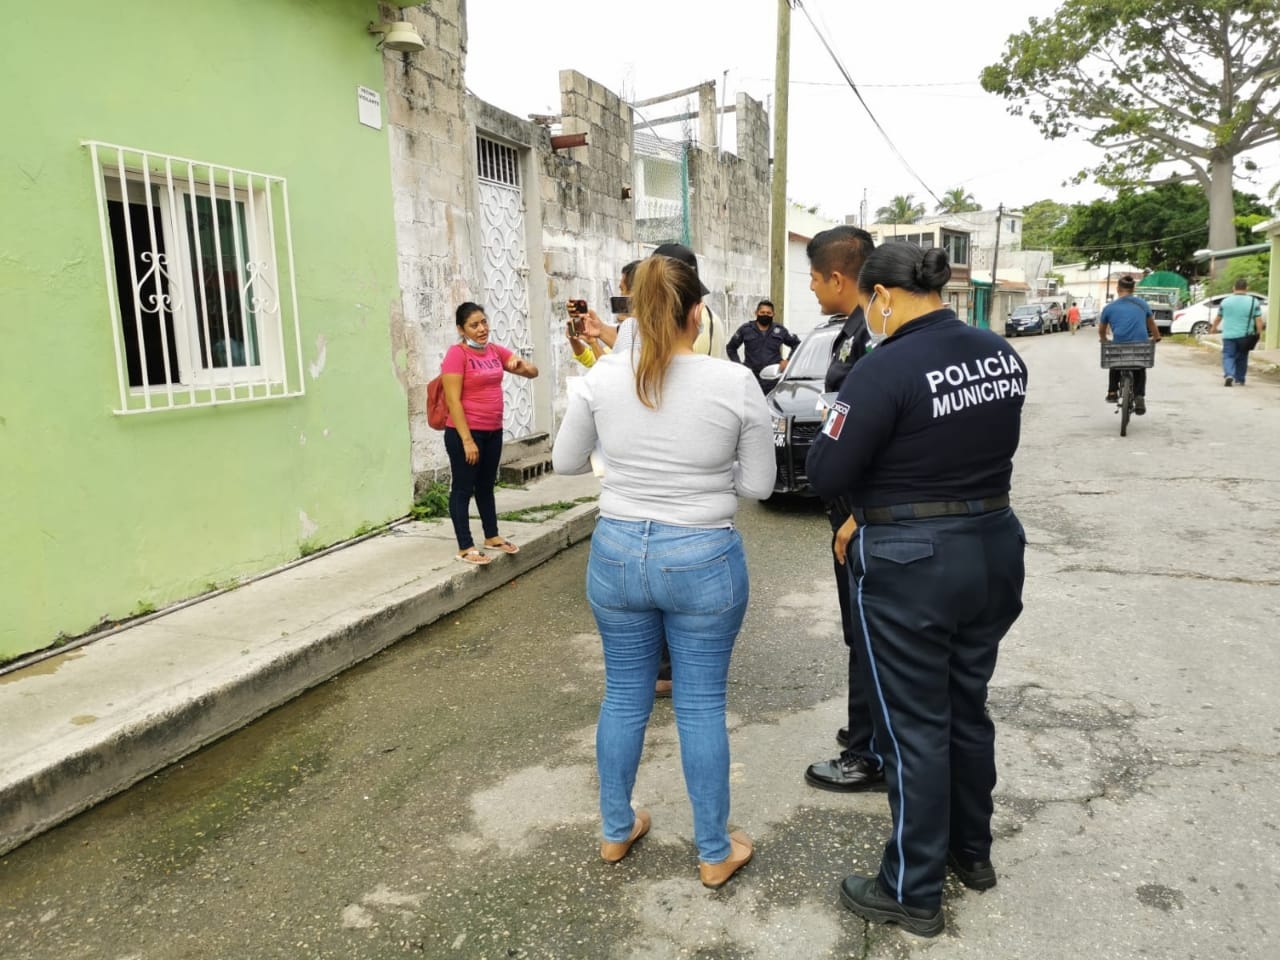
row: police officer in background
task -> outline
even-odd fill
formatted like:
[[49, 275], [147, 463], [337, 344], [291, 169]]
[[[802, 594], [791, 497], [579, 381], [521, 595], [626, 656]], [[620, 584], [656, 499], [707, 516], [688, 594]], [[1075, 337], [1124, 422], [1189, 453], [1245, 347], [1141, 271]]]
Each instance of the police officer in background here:
[[[811, 269], [810, 286], [824, 315], [848, 315], [833, 345], [832, 359], [825, 376], [825, 393], [838, 393], [849, 372], [866, 352], [868, 335], [856, 279], [875, 243], [868, 232], [844, 224], [821, 232], [812, 237], [806, 249]], [[867, 689], [858, 669], [860, 638], [855, 628], [843, 556], [833, 561], [840, 608], [843, 639], [847, 647], [849, 660], [847, 726], [837, 731], [836, 740], [843, 749], [836, 758], [811, 764], [805, 771], [805, 780], [812, 786], [830, 791], [853, 792], [881, 787], [884, 780], [882, 764], [872, 745], [873, 726]], [[850, 509], [842, 496], [823, 500], [834, 537], [850, 516]]]
[[[764, 393], [774, 385], [761, 379], [760, 374], [764, 367], [778, 363], [780, 370], [785, 370], [787, 361], [782, 358], [781, 352], [783, 345], [793, 351], [801, 340], [781, 325], [774, 322], [774, 304], [766, 298], [757, 303], [755, 321], [742, 324], [726, 344], [727, 357], [735, 363], [744, 363], [752, 372]], [[743, 349], [744, 356], [740, 359], [739, 348]]]
[[876, 743], [884, 757], [893, 827], [877, 876], [850, 876], [842, 882], [841, 899], [850, 910], [870, 920], [893, 923], [918, 936], [935, 936], [943, 931], [942, 886], [948, 865], [966, 887], [984, 891], [997, 883], [990, 857], [992, 797], [995, 782], [994, 727], [984, 707], [1000, 641], [1022, 610], [1025, 534], [1008, 503], [1013, 456], [1018, 444], [1027, 373], [1020, 359], [1001, 336], [962, 324], [940, 295], [951, 274], [945, 251], [896, 242], [871, 253], [859, 276], [872, 348], [848, 376], [806, 461], [811, 484], [823, 498], [848, 497], [854, 515], [838, 536], [837, 549], [845, 548], [866, 659], [864, 674], [872, 689]]

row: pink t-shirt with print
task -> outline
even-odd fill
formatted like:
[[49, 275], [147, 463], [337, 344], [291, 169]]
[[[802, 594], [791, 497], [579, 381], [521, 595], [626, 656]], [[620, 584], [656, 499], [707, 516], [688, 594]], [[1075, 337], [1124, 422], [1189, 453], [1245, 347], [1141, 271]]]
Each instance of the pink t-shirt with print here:
[[[462, 374], [461, 402], [468, 427], [473, 430], [500, 430], [503, 426], [503, 403], [502, 380], [507, 362], [513, 354], [509, 349], [489, 342], [482, 353], [462, 344], [456, 344], [448, 350], [442, 363], [441, 374]], [[451, 416], [446, 419], [446, 427], [456, 427]]]

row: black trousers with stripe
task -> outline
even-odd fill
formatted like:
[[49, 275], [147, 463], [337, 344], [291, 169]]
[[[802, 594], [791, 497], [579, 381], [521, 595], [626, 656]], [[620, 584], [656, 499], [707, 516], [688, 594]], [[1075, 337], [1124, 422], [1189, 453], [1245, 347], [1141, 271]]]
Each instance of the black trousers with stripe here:
[[999, 643], [1022, 610], [1025, 534], [1011, 508], [984, 514], [862, 526], [850, 549], [850, 594], [863, 645], [862, 674], [871, 694], [876, 746], [884, 759], [893, 829], [883, 855], [879, 878], [884, 888], [906, 905], [930, 909], [940, 905], [948, 849], [967, 861], [990, 857], [992, 796], [996, 781], [994, 726], [986, 710], [988, 684], [996, 666]]
[[[848, 587], [849, 571], [849, 559], [843, 564], [836, 560], [833, 551], [832, 558], [841, 614], [842, 636], [848, 650], [848, 682], [847, 727], [849, 734], [847, 751], [880, 766], [882, 761], [875, 751], [872, 740], [874, 730], [868, 693], [869, 688], [858, 662], [866, 657], [865, 652], [859, 653], [862, 648], [861, 633], [858, 628]], [[832, 547], [836, 531], [849, 519], [849, 511], [842, 503], [828, 503], [826, 509], [833, 534]]]

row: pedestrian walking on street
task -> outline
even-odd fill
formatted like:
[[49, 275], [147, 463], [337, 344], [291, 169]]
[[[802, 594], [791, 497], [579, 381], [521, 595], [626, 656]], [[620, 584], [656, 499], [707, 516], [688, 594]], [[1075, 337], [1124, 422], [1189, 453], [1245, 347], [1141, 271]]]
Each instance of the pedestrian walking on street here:
[[1217, 333], [1221, 328], [1222, 336], [1222, 359], [1224, 375], [1224, 386], [1230, 387], [1234, 384], [1242, 386], [1246, 383], [1249, 353], [1255, 348], [1263, 332], [1263, 321], [1259, 299], [1249, 295], [1247, 278], [1238, 278], [1233, 285], [1233, 294], [1222, 301], [1214, 318], [1210, 333]]
[[1025, 368], [1002, 336], [961, 323], [940, 295], [952, 273], [944, 250], [889, 243], [871, 253], [858, 277], [873, 349], [849, 374], [806, 461], [810, 482], [819, 496], [848, 498], [853, 511], [836, 544], [848, 559], [866, 662], [862, 673], [875, 695], [875, 736], [885, 759], [892, 827], [876, 876], [848, 876], [841, 885], [841, 899], [849, 909], [868, 920], [893, 923], [918, 936], [935, 936], [945, 929], [940, 899], [948, 864], [970, 889], [994, 887], [997, 876], [990, 860], [992, 793], [996, 780], [993, 725], [985, 706], [1000, 641], [1022, 610], [1024, 533], [1008, 499], [1026, 384]]
[[1070, 331], [1073, 336], [1076, 333], [1080, 323], [1081, 317], [1081, 312], [1078, 306], [1073, 302], [1067, 312], [1067, 318]]
[[[837, 731], [836, 739], [843, 749], [836, 758], [812, 763], [804, 773], [807, 784], [822, 789], [841, 792], [853, 792], [879, 788], [884, 783], [883, 762], [873, 745], [873, 726], [867, 686], [858, 672], [860, 637], [855, 627], [844, 555], [835, 556], [835, 536], [852, 514], [846, 497], [838, 496], [824, 501], [832, 532], [833, 567], [840, 608], [842, 633], [848, 656], [848, 690], [847, 725]], [[806, 249], [811, 268], [811, 288], [824, 315], [848, 314], [843, 328], [836, 338], [824, 385], [825, 393], [836, 394], [857, 362], [867, 353], [868, 333], [856, 280], [867, 257], [876, 246], [869, 232], [842, 224], [813, 236]]]
[[[735, 363], [742, 363], [752, 371], [763, 393], [767, 393], [776, 381], [765, 381], [761, 379], [761, 371], [767, 366], [778, 364], [780, 372], [785, 370], [787, 361], [782, 356], [782, 347], [793, 350], [799, 345], [800, 339], [774, 320], [774, 304], [765, 298], [757, 303], [755, 319], [741, 325], [727, 343], [726, 350], [728, 358]], [[740, 348], [745, 356], [739, 357]]]
[[655, 254], [636, 268], [632, 307], [638, 326], [635, 355], [619, 350], [597, 361], [571, 399], [553, 447], [553, 469], [560, 474], [586, 473], [597, 445], [604, 457], [598, 520], [591, 542], [586, 592], [602, 639], [606, 677], [596, 741], [603, 837], [599, 853], [607, 862], [619, 862], [651, 827], [649, 811], [632, 808], [632, 794], [654, 698], [661, 640], [665, 635], [672, 661], [674, 711], [703, 884], [714, 889], [726, 883], [753, 855], [752, 841], [742, 832], [730, 833], [729, 747], [725, 713], [729, 662], [748, 602], [747, 570], [741, 537], [733, 524], [738, 497], [765, 498], [772, 492], [776, 469], [770, 417], [763, 397], [748, 370], [695, 352], [703, 291], [695, 270], [680, 260]]
[[489, 323], [481, 305], [467, 301], [456, 309], [456, 325], [461, 342], [450, 347], [443, 360], [441, 380], [448, 409], [444, 440], [451, 467], [450, 515], [458, 545], [457, 559], [475, 565], [487, 565], [493, 559], [476, 547], [469, 523], [469, 506], [473, 497], [481, 520], [486, 547], [513, 555], [519, 548], [499, 534], [494, 492], [503, 444], [503, 403], [502, 380], [505, 372], [532, 379], [538, 376], [538, 368], [504, 347], [489, 341]]

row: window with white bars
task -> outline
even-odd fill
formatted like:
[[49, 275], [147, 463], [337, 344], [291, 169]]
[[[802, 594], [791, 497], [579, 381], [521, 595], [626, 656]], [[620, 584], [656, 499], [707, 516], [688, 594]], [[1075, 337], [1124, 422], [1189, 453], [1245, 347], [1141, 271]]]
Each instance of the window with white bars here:
[[282, 178], [194, 160], [88, 140], [95, 180], [119, 390], [117, 413], [126, 414], [301, 396], [305, 390], [286, 180]]
[[518, 152], [513, 148], [482, 137], [477, 137], [478, 174], [480, 179], [513, 186], [519, 186], [521, 182], [518, 161]]

